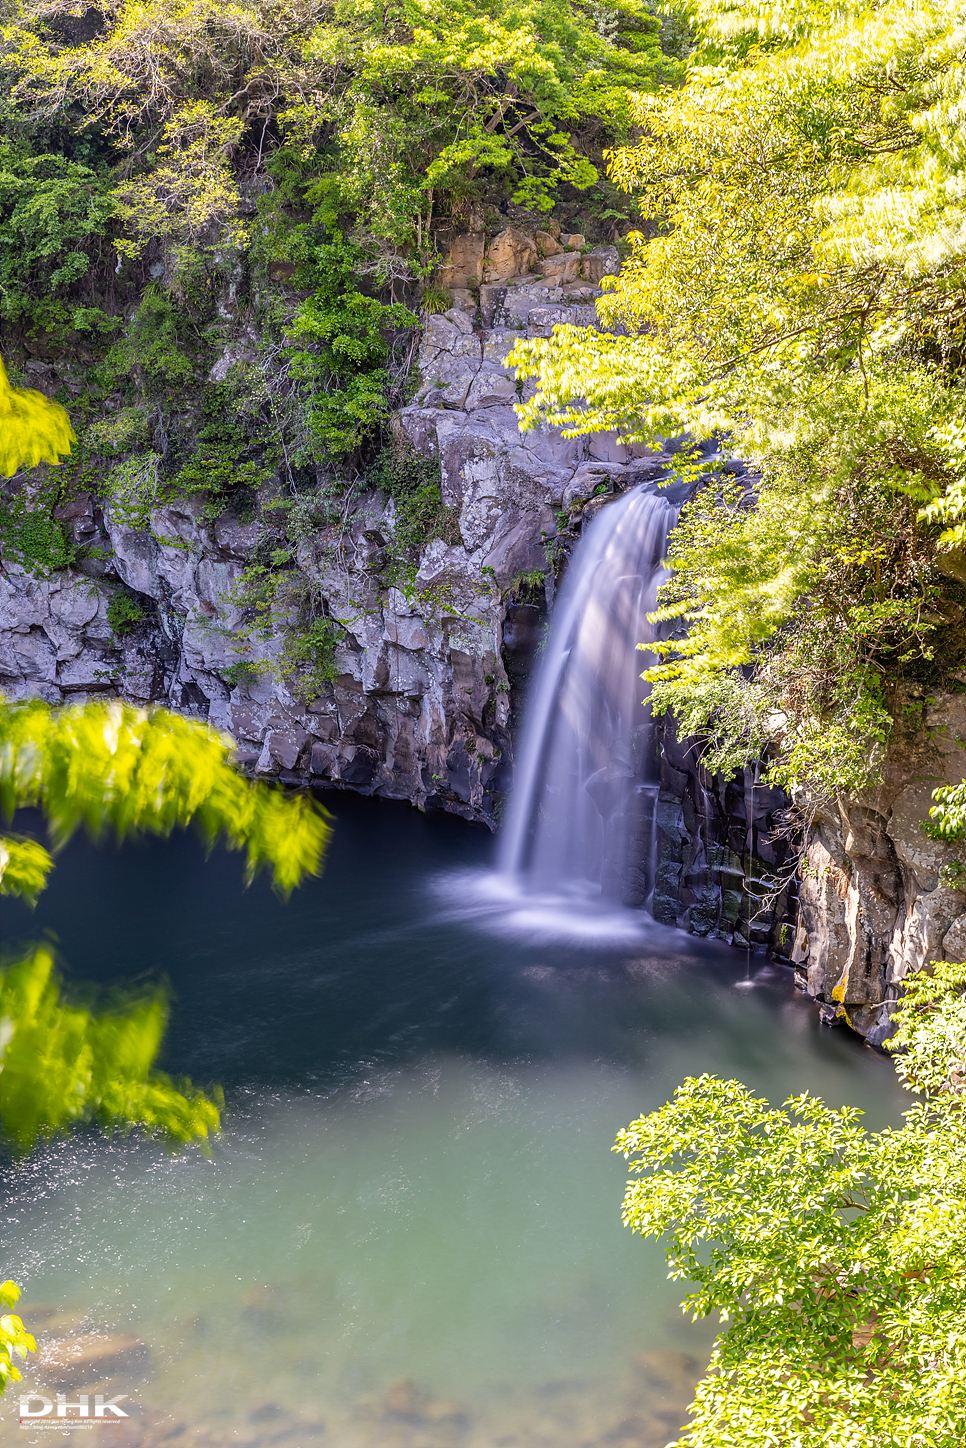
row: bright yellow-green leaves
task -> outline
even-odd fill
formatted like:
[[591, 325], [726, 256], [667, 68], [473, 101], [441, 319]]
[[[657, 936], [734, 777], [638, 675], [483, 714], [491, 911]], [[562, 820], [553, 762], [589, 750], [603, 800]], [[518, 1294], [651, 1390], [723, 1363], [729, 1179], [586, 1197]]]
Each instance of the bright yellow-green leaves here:
[[[147, 712], [120, 702], [55, 709], [40, 701], [0, 702], [0, 808], [8, 817], [25, 805], [42, 809], [55, 846], [63, 845], [79, 825], [96, 837], [110, 827], [119, 839], [137, 830], [167, 835], [175, 826], [196, 823], [211, 842], [223, 836], [231, 847], [246, 850], [249, 879], [264, 864], [272, 867], [276, 889], [283, 895], [320, 869], [331, 830], [325, 812], [310, 799], [244, 780], [231, 765], [231, 743], [203, 725], [160, 710]], [[164, 991], [154, 989], [100, 1014], [63, 998], [50, 952], [42, 946], [0, 972], [0, 1130], [10, 1145], [25, 1152], [36, 1142], [82, 1121], [96, 1121], [106, 1128], [139, 1128], [178, 1143], [201, 1142], [219, 1126], [218, 1102], [184, 1083], [176, 1084], [153, 1070], [169, 1012]], [[4, 835], [0, 839], [0, 891], [34, 899], [45, 884], [52, 860], [35, 841]]]
[[895, 1067], [904, 1086], [932, 1098], [954, 1098], [966, 1091], [966, 965], [942, 961], [932, 963], [929, 969], [912, 974], [903, 981], [902, 1007], [896, 1018], [897, 1029], [887, 1046], [895, 1055]]
[[231, 765], [232, 742], [201, 723], [159, 710], [143, 711], [120, 701], [55, 710], [40, 701], [0, 704], [0, 807], [9, 817], [19, 806], [39, 806], [46, 815], [55, 844], [61, 845], [80, 824], [96, 837], [110, 826], [119, 838], [135, 831], [167, 834], [176, 826], [194, 822], [211, 842], [223, 836], [231, 848], [246, 850], [249, 879], [263, 866], [271, 866], [276, 889], [285, 896], [307, 876], [319, 873], [330, 833], [326, 812], [307, 795], [286, 796], [279, 788], [245, 781]]
[[153, 1068], [167, 1021], [168, 1009], [164, 991], [156, 989], [99, 1014], [64, 999], [49, 950], [42, 946], [0, 972], [0, 1130], [8, 1145], [20, 1152], [29, 1151], [35, 1143], [84, 1122], [95, 1122], [104, 1129], [139, 1130], [176, 1144], [202, 1143], [219, 1128], [220, 1092], [212, 1099], [184, 1082], [179, 1086]]
[[897, 1013], [898, 1070], [907, 1083], [931, 1093], [898, 1130], [866, 1133], [852, 1108], [833, 1109], [811, 1096], [794, 1097], [775, 1110], [737, 1082], [705, 1076], [685, 1081], [665, 1107], [632, 1123], [615, 1145], [633, 1165], [624, 1205], [624, 1222], [643, 1236], [667, 1236], [669, 1275], [692, 1285], [685, 1307], [697, 1317], [717, 1313], [722, 1324], [707, 1376], [699, 1386], [680, 1448], [848, 1448], [951, 1448], [966, 1440], [966, 1126], [960, 1093], [966, 1081], [966, 966], [938, 964], [912, 980]]
[[611, 156], [611, 175], [635, 197], [652, 235], [631, 237], [632, 253], [597, 309], [617, 335], [570, 328], [518, 345], [512, 359], [538, 386], [518, 411], [525, 425], [548, 419], [572, 434], [616, 426], [645, 441], [687, 431], [759, 464], [743, 498], [710, 488], [689, 513], [670, 551], [675, 574], [662, 599], [662, 617], [683, 619], [690, 631], [650, 673], [655, 708], [673, 708], [687, 731], [712, 727], [714, 766], [732, 768], [770, 739], [780, 747], [772, 778], [830, 793], [874, 779], [889, 726], [889, 692], [921, 664], [935, 657], [938, 671], [962, 667], [935, 553], [962, 546], [966, 491], [965, 395], [959, 362], [966, 312], [965, 14], [942, 3], [768, 4], [699, 0], [693, 11], [701, 40], [686, 85], [635, 100], [641, 139]]
[[197, 246], [213, 228], [219, 227], [222, 245], [240, 246], [247, 237], [246, 225], [238, 217], [239, 201], [236, 179], [229, 163], [245, 129], [245, 120], [221, 116], [212, 102], [199, 101], [180, 107], [165, 124], [162, 143], [157, 148], [157, 163], [151, 170], [116, 189], [117, 215], [134, 234], [132, 239], [118, 239], [118, 250], [128, 257], [137, 257], [151, 240], [170, 237], [179, 243]]
[[0, 475], [10, 477], [20, 469], [36, 466], [40, 462], [57, 463], [70, 452], [76, 437], [67, 414], [59, 405], [51, 402], [38, 390], [11, 387], [4, 365], [0, 358]]
[[33, 903], [44, 888], [53, 862], [49, 852], [34, 840], [6, 835], [0, 835], [0, 894], [14, 895]]
[[951, 841], [958, 841], [966, 838], [966, 779], [957, 785], [940, 787], [933, 792], [934, 803], [929, 812], [931, 820], [925, 826], [926, 832], [934, 837]]
[[[535, 420], [544, 409], [579, 432], [616, 420], [658, 431], [670, 418], [702, 435], [721, 425], [750, 424], [753, 439], [779, 440], [783, 402], [809, 380], [887, 349], [912, 328], [954, 329], [963, 314], [962, 269], [966, 246], [966, 154], [962, 145], [964, 19], [944, 4], [800, 5], [786, 16], [786, 7], [700, 4], [695, 14], [719, 50], [694, 67], [687, 85], [634, 100], [643, 140], [611, 156], [611, 173], [662, 231], [647, 243], [642, 237], [600, 311], [607, 322], [643, 329], [628, 347], [584, 337], [582, 356], [574, 338], [520, 349], [521, 360], [540, 373], [542, 390], [522, 415]], [[748, 36], [773, 25], [786, 44], [748, 49]]]
[[[431, 0], [389, 7], [353, 2], [339, 7], [340, 24], [323, 23], [309, 41], [308, 55], [353, 74], [340, 99], [353, 115], [344, 134], [347, 186], [373, 185], [389, 199], [400, 186], [418, 207], [418, 196], [471, 179], [479, 166], [494, 167], [516, 180], [515, 199], [539, 206], [552, 204], [552, 192], [563, 180], [582, 188], [596, 181], [596, 170], [571, 135], [593, 119], [619, 136], [629, 128], [633, 93], [651, 88], [660, 62], [654, 22], [646, 6], [634, 0], [614, 12], [619, 27], [640, 37], [640, 50], [623, 44], [618, 33], [609, 39], [569, 0], [545, 0], [502, 7], [462, 0], [444, 4]], [[408, 94], [411, 103], [401, 105], [400, 90]], [[416, 157], [424, 176], [417, 181]]]
[[14, 1281], [6, 1280], [0, 1284], [0, 1309], [4, 1309], [0, 1317], [0, 1394], [10, 1382], [21, 1380], [22, 1375], [18, 1361], [24, 1361], [27, 1352], [36, 1350], [36, 1340], [26, 1331], [19, 1316], [6, 1310], [19, 1301], [20, 1289]]

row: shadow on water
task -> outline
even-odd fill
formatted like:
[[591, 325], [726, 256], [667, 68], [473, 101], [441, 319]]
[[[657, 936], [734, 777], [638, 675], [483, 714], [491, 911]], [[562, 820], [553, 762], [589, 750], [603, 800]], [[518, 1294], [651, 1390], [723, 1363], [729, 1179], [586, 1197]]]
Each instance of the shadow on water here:
[[[3, 1172], [5, 1273], [25, 1282], [24, 1315], [46, 1330], [46, 1356], [28, 1383], [44, 1392], [124, 1391], [133, 1417], [110, 1433], [112, 1443], [194, 1448], [231, 1443], [308, 1445], [321, 1434], [347, 1448], [568, 1448], [573, 1443], [655, 1448], [675, 1435], [711, 1337], [679, 1314], [680, 1286], [665, 1283], [661, 1250], [624, 1233], [618, 1216], [625, 1166], [608, 1152], [618, 1127], [661, 1102], [687, 1073], [735, 1074], [773, 1099], [806, 1089], [867, 1107], [871, 1125], [896, 1119], [900, 1103], [890, 1067], [843, 1034], [822, 1030], [784, 971], [752, 960], [753, 989], [744, 989], [745, 956], [671, 931], [602, 949], [495, 935], [441, 903], [438, 884], [492, 864], [492, 837], [457, 820], [342, 794], [327, 795], [337, 832], [325, 874], [281, 905], [264, 879], [244, 890], [240, 856], [204, 850], [191, 835], [97, 849], [79, 838], [67, 848], [35, 913], [4, 901], [3, 943], [46, 930], [57, 933], [69, 975], [105, 982], [166, 973], [176, 996], [164, 1067], [227, 1087], [226, 1131], [209, 1161], [194, 1153], [171, 1157], [149, 1144], [79, 1135]], [[15, 1432], [16, 1398], [5, 1399], [0, 1443], [46, 1441], [46, 1433]]]

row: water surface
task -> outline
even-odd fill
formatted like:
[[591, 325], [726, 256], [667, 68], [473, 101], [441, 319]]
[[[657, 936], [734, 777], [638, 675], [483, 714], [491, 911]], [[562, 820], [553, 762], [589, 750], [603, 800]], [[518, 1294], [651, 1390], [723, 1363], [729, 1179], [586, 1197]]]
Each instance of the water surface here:
[[[734, 1074], [775, 1101], [806, 1089], [866, 1107], [872, 1126], [896, 1119], [902, 1104], [890, 1066], [843, 1033], [822, 1030], [785, 971], [665, 929], [607, 948], [497, 932], [453, 907], [453, 882], [491, 863], [492, 837], [457, 820], [345, 795], [326, 796], [338, 822], [326, 874], [281, 905], [263, 879], [244, 890], [239, 855], [205, 852], [191, 835], [98, 849], [78, 838], [65, 852], [36, 912], [4, 902], [4, 943], [54, 931], [68, 975], [102, 982], [166, 974], [176, 997], [163, 1066], [226, 1087], [226, 1129], [208, 1161], [195, 1151], [172, 1157], [149, 1143], [76, 1135], [3, 1172], [4, 1272], [24, 1284], [23, 1317], [49, 1327], [47, 1342], [112, 1343], [115, 1357], [31, 1370], [31, 1388], [127, 1392], [131, 1423], [89, 1430], [97, 1442], [186, 1447], [328, 1443], [353, 1448], [576, 1448], [577, 1444], [656, 1448], [673, 1437], [709, 1346], [709, 1327], [690, 1325], [677, 1307], [682, 1288], [665, 1282], [661, 1247], [632, 1238], [619, 1224], [625, 1164], [608, 1150], [620, 1126], [662, 1102], [687, 1073]], [[0, 1443], [47, 1441], [59, 1430], [17, 1429], [15, 1396], [3, 1399]]]

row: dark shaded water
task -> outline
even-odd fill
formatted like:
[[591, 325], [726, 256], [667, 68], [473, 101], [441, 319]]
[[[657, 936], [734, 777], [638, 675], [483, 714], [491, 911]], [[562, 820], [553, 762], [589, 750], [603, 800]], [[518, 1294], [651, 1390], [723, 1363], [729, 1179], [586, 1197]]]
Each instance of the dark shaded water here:
[[[441, 905], [437, 882], [489, 864], [493, 839], [454, 819], [336, 794], [337, 832], [325, 876], [280, 905], [263, 879], [244, 891], [239, 856], [216, 850], [209, 860], [192, 836], [97, 849], [79, 839], [66, 850], [36, 912], [3, 903], [3, 943], [53, 930], [71, 976], [104, 982], [165, 973], [176, 996], [164, 1067], [226, 1087], [226, 1130], [209, 1161], [194, 1152], [172, 1158], [149, 1144], [85, 1136], [60, 1143], [4, 1173], [4, 1273], [25, 1283], [24, 1316], [83, 1342], [74, 1367], [40, 1366], [29, 1384], [130, 1393], [131, 1424], [90, 1430], [113, 1443], [194, 1445], [318, 1441], [361, 1448], [557, 1448], [604, 1443], [651, 1448], [673, 1436], [710, 1337], [680, 1315], [681, 1287], [665, 1283], [660, 1247], [633, 1239], [619, 1224], [625, 1165], [608, 1151], [618, 1128], [661, 1102], [687, 1073], [734, 1074], [775, 1100], [805, 1089], [866, 1106], [872, 1126], [897, 1117], [901, 1104], [890, 1067], [844, 1035], [822, 1030], [784, 971], [665, 930], [620, 948], [579, 948], [493, 934]], [[49, 1432], [16, 1430], [16, 1398], [4, 1399], [0, 1442], [46, 1441]], [[117, 1354], [96, 1370], [89, 1332], [108, 1334]]]

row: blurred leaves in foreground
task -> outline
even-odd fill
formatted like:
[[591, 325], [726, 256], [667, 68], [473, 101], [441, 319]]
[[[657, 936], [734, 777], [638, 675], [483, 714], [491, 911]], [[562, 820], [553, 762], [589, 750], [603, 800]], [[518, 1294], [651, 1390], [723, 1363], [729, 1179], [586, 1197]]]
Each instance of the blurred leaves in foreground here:
[[[231, 764], [232, 742], [205, 725], [162, 710], [144, 711], [120, 701], [54, 709], [41, 701], [0, 702], [0, 809], [9, 818], [17, 808], [37, 806], [45, 813], [55, 847], [63, 845], [81, 824], [96, 838], [110, 825], [120, 840], [133, 831], [167, 834], [176, 826], [194, 822], [210, 842], [222, 836], [231, 848], [247, 851], [247, 879], [251, 879], [264, 864], [272, 867], [275, 888], [285, 897], [307, 876], [319, 873], [331, 830], [324, 810], [308, 795], [288, 795], [274, 786], [246, 781]], [[13, 886], [18, 894], [36, 895], [42, 887], [41, 863], [36, 844], [28, 863], [23, 842], [0, 838], [0, 887], [10, 889], [12, 868], [27, 888]]]
[[166, 1075], [152, 1070], [168, 1020], [168, 1003], [163, 987], [120, 998], [102, 1014], [65, 999], [50, 950], [42, 945], [20, 960], [0, 969], [0, 1124], [7, 1145], [22, 1153], [68, 1127], [93, 1121], [106, 1130], [139, 1128], [174, 1143], [202, 1142], [219, 1128], [220, 1090], [209, 1097], [184, 1082], [177, 1086]]
[[23, 467], [33, 467], [42, 462], [57, 463], [70, 452], [76, 437], [68, 415], [64, 409], [51, 401], [42, 393], [33, 389], [11, 387], [4, 365], [0, 358], [0, 476], [9, 477]]
[[[0, 809], [7, 818], [25, 806], [44, 812], [55, 850], [82, 824], [96, 838], [109, 826], [120, 840], [136, 830], [166, 835], [177, 825], [197, 824], [210, 843], [222, 836], [232, 848], [246, 850], [249, 880], [263, 864], [272, 866], [275, 887], [284, 897], [308, 875], [318, 874], [331, 831], [326, 813], [313, 799], [244, 779], [231, 765], [231, 742], [204, 725], [161, 710], [145, 712], [118, 701], [58, 709], [34, 700], [0, 703]], [[152, 1070], [169, 1015], [163, 987], [121, 998], [101, 1014], [63, 997], [49, 949], [40, 946], [20, 960], [0, 968], [0, 1132], [8, 1145], [20, 1152], [72, 1125], [94, 1121], [106, 1129], [138, 1127], [175, 1143], [202, 1142], [219, 1126], [220, 1092], [211, 1097]], [[54, 862], [43, 844], [22, 836], [0, 836], [0, 892], [35, 901]]]
[[15, 1359], [25, 1359], [27, 1351], [33, 1351], [37, 1348], [34, 1338], [26, 1332], [19, 1316], [10, 1313], [5, 1310], [16, 1303], [20, 1296], [20, 1288], [11, 1279], [0, 1283], [0, 1308], [4, 1309], [0, 1319], [0, 1394], [10, 1381], [17, 1381], [22, 1377]]

